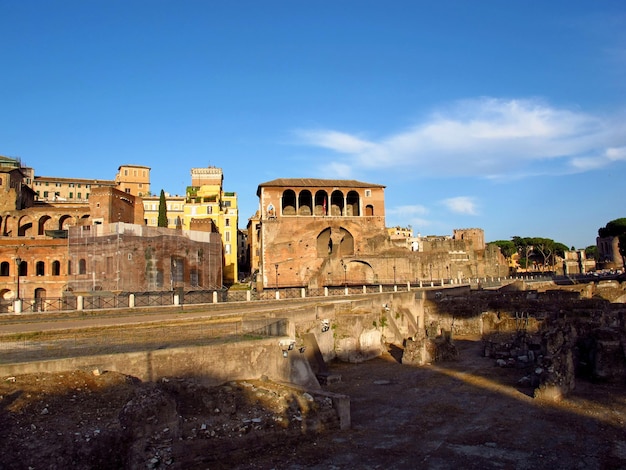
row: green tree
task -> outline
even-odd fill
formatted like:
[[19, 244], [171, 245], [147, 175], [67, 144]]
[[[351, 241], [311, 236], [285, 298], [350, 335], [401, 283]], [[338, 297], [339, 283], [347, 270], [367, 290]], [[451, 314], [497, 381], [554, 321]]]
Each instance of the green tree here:
[[607, 223], [605, 227], [600, 228], [598, 231], [599, 236], [603, 238], [606, 237], [618, 237], [622, 234], [626, 233], [626, 218], [620, 218], [611, 221]]
[[158, 227], [168, 227], [167, 211], [167, 207], [165, 195], [163, 188], [160, 193], [159, 205], [158, 220]]
[[517, 248], [513, 242], [509, 240], [499, 240], [489, 243], [497, 246], [500, 248], [502, 255], [509, 259], [513, 254], [517, 253]]
[[586, 247], [584, 251], [585, 251], [585, 255], [587, 259], [593, 259], [597, 261], [598, 261], [599, 257], [598, 252], [597, 245], [591, 245], [587, 247]]

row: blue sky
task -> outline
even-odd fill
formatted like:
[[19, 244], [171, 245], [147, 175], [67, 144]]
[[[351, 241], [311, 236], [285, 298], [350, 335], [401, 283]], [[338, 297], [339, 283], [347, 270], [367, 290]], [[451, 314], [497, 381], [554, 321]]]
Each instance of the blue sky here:
[[626, 217], [623, 188], [626, 177], [626, 3], [622, 1], [382, 0], [199, 1], [125, 0], [29, 1], [0, 0], [0, 155], [19, 157], [39, 175], [113, 179], [120, 164], [150, 165], [153, 192], [184, 193], [193, 167], [223, 167], [225, 190], [239, 193], [241, 228], [258, 207], [257, 184], [274, 179], [290, 177], [347, 178], [385, 185], [387, 225], [411, 225], [417, 234], [451, 235], [454, 228], [481, 227], [488, 241], [519, 236], [546, 237], [579, 248], [594, 244], [598, 229], [614, 218]]

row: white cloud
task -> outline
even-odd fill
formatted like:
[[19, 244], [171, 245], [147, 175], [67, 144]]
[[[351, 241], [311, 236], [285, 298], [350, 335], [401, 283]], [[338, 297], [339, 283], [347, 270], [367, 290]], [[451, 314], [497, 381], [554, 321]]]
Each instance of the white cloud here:
[[410, 225], [416, 233], [432, 225], [431, 221], [423, 217], [429, 213], [429, 209], [422, 205], [417, 204], [415, 205], [408, 205], [398, 206], [386, 209], [386, 218], [389, 226], [406, 226]]
[[474, 198], [465, 196], [460, 196], [458, 197], [448, 198], [443, 200], [442, 204], [446, 207], [452, 212], [460, 214], [472, 215], [476, 215], [478, 214], [476, 202]]
[[339, 153], [359, 153], [368, 150], [373, 144], [352, 135], [340, 132], [329, 130], [302, 130], [296, 131], [296, 135], [300, 137], [305, 143], [329, 149]]
[[350, 165], [338, 162], [332, 162], [322, 167], [320, 171], [324, 176], [325, 178], [336, 179], [350, 179], [352, 176], [352, 169]]
[[386, 212], [387, 215], [398, 215], [407, 216], [424, 215], [429, 212], [425, 206], [421, 205], [405, 205], [403, 206], [399, 206], [387, 209]]
[[619, 161], [626, 161], [626, 147], [622, 147], [618, 148], [607, 148], [604, 153], [598, 156], [590, 157], [583, 157], [573, 158], [570, 163], [575, 170], [586, 171], [601, 168], [609, 165], [612, 163]]
[[609, 119], [574, 110], [553, 107], [539, 100], [508, 100], [487, 98], [459, 101], [433, 113], [424, 121], [375, 141], [334, 130], [297, 131], [303, 144], [324, 148], [345, 155], [345, 163], [363, 170], [387, 169], [405, 172], [414, 170], [421, 176], [455, 176], [514, 177], [527, 174], [559, 174], [584, 171], [624, 160], [624, 150], [626, 146], [626, 133], [620, 119]]

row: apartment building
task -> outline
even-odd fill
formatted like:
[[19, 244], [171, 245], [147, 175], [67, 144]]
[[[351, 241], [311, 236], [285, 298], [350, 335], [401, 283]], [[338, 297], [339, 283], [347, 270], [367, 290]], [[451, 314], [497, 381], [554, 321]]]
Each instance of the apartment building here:
[[88, 203], [93, 188], [100, 188], [105, 187], [112, 188], [116, 188], [117, 184], [114, 180], [105, 180], [78, 178], [52, 177], [43, 176], [34, 176], [32, 184], [32, 188], [35, 192], [37, 201], [46, 202], [63, 202]]
[[190, 229], [193, 220], [211, 219], [222, 237], [224, 260], [224, 284], [231, 284], [238, 281], [238, 242], [237, 238], [238, 226], [238, 201], [236, 192], [227, 192], [223, 190], [223, 173], [221, 168], [212, 167], [204, 168], [191, 168], [191, 175], [192, 185], [187, 187], [185, 201], [183, 223], [183, 229]]
[[122, 165], [118, 167], [118, 172], [115, 179], [116, 184], [118, 189], [122, 191], [136, 196], [143, 197], [151, 194], [150, 189], [150, 167], [135, 165]]
[[[174, 229], [180, 229], [183, 227], [185, 200], [185, 196], [173, 195], [165, 192], [167, 219], [168, 223], [166, 227]], [[160, 201], [160, 195], [155, 196], [142, 196], [144, 208], [144, 221], [146, 226], [157, 227], [158, 225], [158, 221]]]

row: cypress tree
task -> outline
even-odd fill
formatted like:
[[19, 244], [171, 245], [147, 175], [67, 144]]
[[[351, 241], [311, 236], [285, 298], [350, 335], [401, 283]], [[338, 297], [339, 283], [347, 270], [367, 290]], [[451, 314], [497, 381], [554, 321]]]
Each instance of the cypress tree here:
[[167, 212], [167, 207], [165, 195], [163, 188], [160, 193], [159, 207], [158, 218], [158, 227], [168, 227]]

